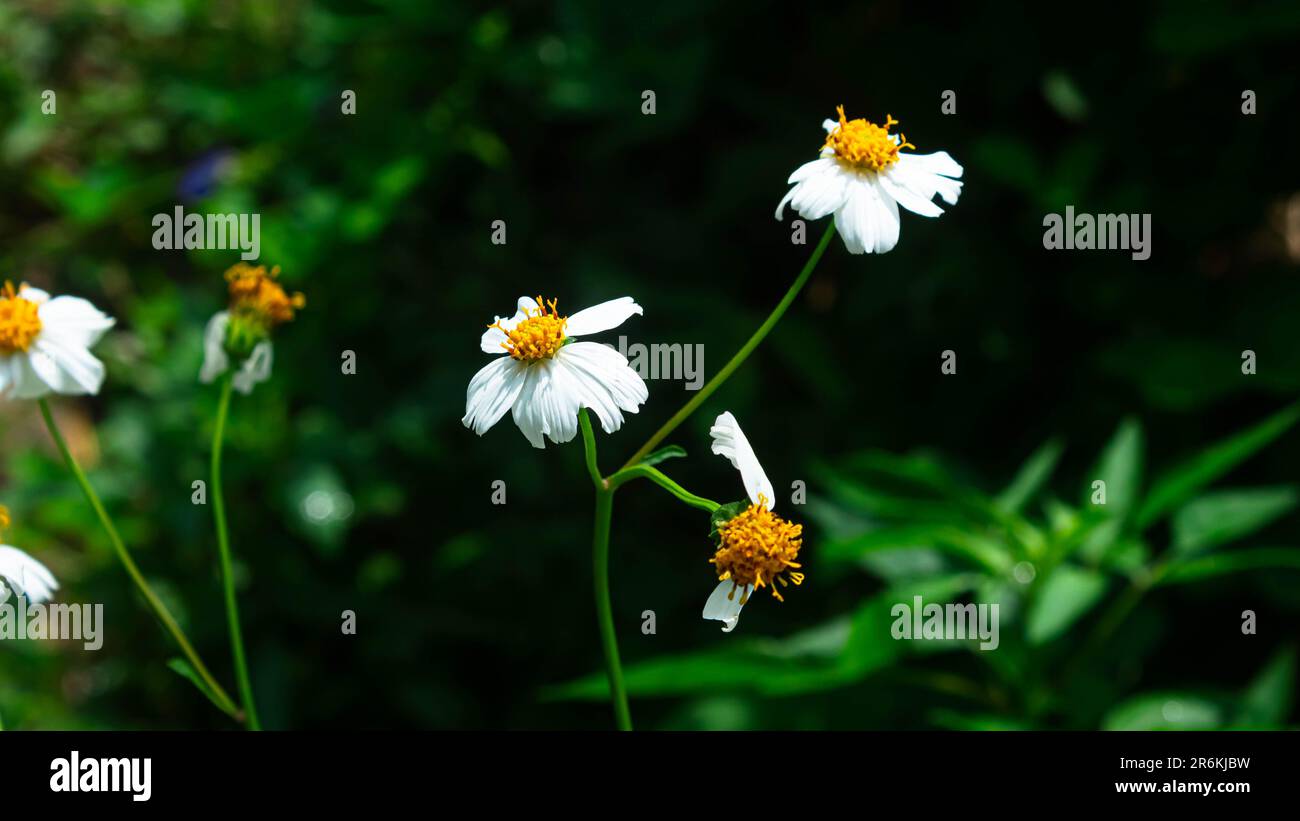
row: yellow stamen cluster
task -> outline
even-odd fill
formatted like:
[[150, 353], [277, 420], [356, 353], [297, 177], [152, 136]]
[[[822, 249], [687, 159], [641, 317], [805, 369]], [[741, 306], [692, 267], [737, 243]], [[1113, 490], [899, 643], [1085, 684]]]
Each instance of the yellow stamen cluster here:
[[295, 312], [305, 307], [305, 297], [300, 291], [289, 295], [277, 281], [280, 271], [279, 265], [267, 270], [265, 266], [252, 266], [241, 261], [226, 271], [225, 278], [229, 284], [230, 304], [232, 312], [252, 315], [263, 320], [267, 330], [293, 319]]
[[[759, 501], [717, 528], [721, 543], [710, 562], [716, 565], [720, 580], [732, 580], [736, 586], [771, 587], [774, 597], [783, 601], [775, 583], [785, 586], [802, 584], [805, 575], [797, 570], [803, 566], [796, 561], [802, 542], [802, 525], [793, 524], [779, 517], [766, 508], [766, 500], [761, 494]], [[744, 594], [740, 604], [745, 603], [748, 594]]]
[[39, 315], [39, 305], [20, 296], [21, 291], [16, 292], [11, 282], [6, 281], [0, 292], [0, 354], [11, 354], [27, 351], [42, 329], [42, 325]]
[[3, 532], [8, 529], [11, 523], [11, 519], [9, 511], [7, 507], [0, 505], [0, 535], [3, 535]]
[[533, 362], [553, 356], [563, 345], [566, 339], [565, 330], [567, 318], [558, 315], [556, 299], [545, 301], [540, 295], [535, 299], [539, 307], [525, 310], [527, 317], [509, 331], [498, 322], [488, 326], [502, 331], [508, 338], [500, 344], [515, 360]]
[[837, 107], [840, 125], [827, 135], [825, 146], [831, 148], [839, 160], [855, 168], [877, 172], [882, 171], [898, 161], [900, 149], [916, 147], [906, 141], [906, 137], [900, 134], [898, 143], [889, 132], [889, 128], [898, 123], [889, 114], [883, 126], [874, 124], [864, 119], [847, 120], [842, 105]]

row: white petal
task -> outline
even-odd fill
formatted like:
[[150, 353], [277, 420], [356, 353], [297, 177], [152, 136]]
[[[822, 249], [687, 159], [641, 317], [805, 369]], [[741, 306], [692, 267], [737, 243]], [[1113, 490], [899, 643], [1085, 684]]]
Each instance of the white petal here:
[[868, 247], [875, 247], [875, 228], [871, 220], [873, 210], [870, 204], [871, 193], [867, 185], [854, 185], [843, 206], [836, 212], [835, 219], [836, 229], [841, 236], [848, 251], [853, 254], [865, 254]]
[[31, 367], [44, 383], [56, 393], [71, 395], [97, 394], [103, 383], [105, 372], [103, 364], [84, 347], [49, 338], [43, 332], [33, 344], [28, 356]]
[[643, 314], [643, 309], [629, 295], [584, 309], [568, 317], [565, 329], [566, 336], [574, 337], [588, 335], [618, 327], [631, 316]]
[[792, 176], [804, 175], [794, 186], [778, 206], [776, 218], [781, 219], [784, 205], [787, 201], [803, 218], [810, 220], [819, 219], [839, 209], [845, 201], [847, 188], [856, 176], [845, 169], [834, 159], [821, 159], [809, 163], [797, 170]]
[[752, 586], [738, 586], [731, 579], [720, 582], [707, 600], [703, 610], [702, 617], [707, 620], [718, 620], [727, 623], [722, 632], [731, 632], [736, 627], [742, 607], [742, 599], [747, 600], [753, 590]]
[[531, 297], [524, 296], [519, 298], [516, 312], [511, 318], [495, 317], [493, 325], [498, 325], [502, 328], [490, 327], [482, 334], [480, 344], [481, 350], [486, 353], [499, 354], [503, 353], [506, 349], [503, 345], [507, 338], [506, 331], [512, 330], [532, 313], [536, 313], [538, 306], [536, 301]]
[[929, 201], [937, 194], [950, 205], [957, 203], [963, 183], [953, 178], [962, 176], [963, 170], [945, 151], [929, 155], [901, 154], [898, 162], [890, 168], [889, 175], [893, 183], [907, 189], [922, 200]]
[[267, 381], [271, 375], [273, 360], [273, 349], [270, 341], [262, 341], [256, 346], [250, 355], [243, 363], [232, 379], [234, 389], [245, 395], [249, 395], [257, 384]]
[[895, 176], [896, 169], [892, 168], [880, 175], [879, 182], [883, 191], [906, 209], [921, 216], [932, 217], [940, 216], [943, 212], [942, 208], [932, 202], [933, 192], [928, 198], [904, 184], [912, 178], [905, 174]]
[[[37, 310], [42, 326], [42, 336], [55, 339], [77, 347], [89, 348], [98, 342], [105, 332], [114, 326], [115, 320], [102, 312], [87, 300], [78, 297], [60, 296], [43, 303]], [[24, 291], [25, 297], [32, 289]]]
[[502, 418], [516, 400], [525, 381], [527, 365], [508, 356], [502, 356], [492, 361], [475, 374], [467, 389], [466, 412], [461, 422], [481, 436]]
[[43, 564], [17, 548], [6, 545], [0, 545], [0, 576], [7, 580], [15, 591], [26, 595], [31, 603], [41, 603], [51, 598], [54, 591], [58, 589], [58, 584], [54, 576]]
[[865, 175], [852, 185], [844, 206], [836, 214], [836, 226], [843, 238], [847, 249], [854, 254], [887, 252], [896, 245], [899, 233], [899, 217], [896, 203], [878, 186], [876, 175]]
[[558, 443], [570, 441], [576, 434], [578, 426], [577, 417], [579, 398], [567, 374], [561, 373], [557, 379], [555, 361], [551, 359], [531, 364], [527, 367], [525, 379], [512, 409], [512, 415], [517, 426], [534, 447], [544, 448], [544, 436]]
[[224, 348], [224, 343], [229, 320], [229, 313], [224, 310], [214, 315], [207, 323], [204, 334], [204, 356], [199, 378], [202, 383], [209, 384], [229, 368], [229, 358]]
[[597, 416], [604, 431], [609, 434], [617, 431], [625, 420], [620, 410], [635, 414], [648, 397], [648, 389], [641, 377], [632, 369], [623, 355], [608, 346], [598, 343], [580, 342], [566, 345], [557, 352], [554, 361], [560, 368], [568, 372], [580, 406], [590, 408]]
[[34, 399], [42, 397], [51, 392], [51, 388], [36, 372], [32, 366], [30, 354], [26, 353], [14, 354], [10, 359], [11, 398], [20, 399]]
[[50, 300], [50, 296], [48, 292], [42, 289], [23, 284], [19, 289], [19, 294], [22, 298], [34, 303], [40, 305]]
[[758, 504], [760, 493], [764, 499], [764, 504], [768, 510], [774, 509], [775, 491], [732, 413], [728, 411], [719, 415], [709, 431], [713, 441], [711, 449], [713, 453], [724, 456], [739, 471], [748, 496], [753, 503]]

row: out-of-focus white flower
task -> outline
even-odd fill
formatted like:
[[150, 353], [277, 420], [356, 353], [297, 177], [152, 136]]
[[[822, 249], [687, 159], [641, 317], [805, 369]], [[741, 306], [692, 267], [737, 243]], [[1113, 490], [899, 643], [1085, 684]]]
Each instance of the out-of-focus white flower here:
[[[230, 368], [230, 358], [224, 347], [231, 315], [226, 311], [221, 311], [214, 315], [207, 324], [204, 337], [204, 357], [200, 374], [200, 381], [208, 385]], [[273, 361], [273, 343], [268, 339], [258, 343], [250, 354], [242, 363], [233, 378], [234, 388], [247, 396], [256, 385], [270, 379]]]
[[204, 356], [199, 380], [207, 385], [229, 370], [233, 359], [238, 362], [238, 368], [232, 379], [233, 387], [243, 394], [249, 394], [256, 385], [270, 379], [274, 356], [271, 334], [275, 327], [293, 319], [297, 311], [305, 307], [305, 297], [300, 293], [288, 294], [277, 280], [280, 270], [278, 266], [268, 270], [263, 266], [253, 266], [240, 262], [227, 271], [224, 278], [229, 282], [230, 308], [214, 315], [206, 325], [204, 337]]
[[863, 119], [847, 120], [842, 106], [838, 107], [839, 122], [828, 119], [822, 123], [828, 134], [819, 159], [804, 164], [793, 172], [787, 182], [794, 185], [777, 206], [776, 219], [781, 220], [787, 202], [805, 219], [815, 220], [834, 213], [835, 225], [851, 254], [883, 253], [892, 249], [899, 239], [900, 221], [898, 206], [923, 216], [937, 217], [944, 211], [932, 201], [937, 193], [949, 206], [956, 203], [961, 192], [963, 168], [945, 152], [922, 155], [901, 152], [905, 148], [914, 148], [902, 135], [889, 134], [889, 128], [898, 123], [888, 116], [882, 126]]
[[713, 453], [724, 456], [739, 472], [751, 504], [742, 510], [743, 502], [733, 506], [734, 512], [728, 519], [715, 523], [719, 546], [710, 562], [715, 565], [720, 580], [705, 604], [703, 619], [724, 621], [723, 632], [731, 632], [737, 624], [741, 610], [755, 588], [770, 587], [777, 600], [784, 600], [777, 588], [802, 583], [804, 576], [796, 559], [802, 544], [802, 525], [792, 524], [773, 513], [775, 494], [773, 487], [732, 413], [724, 412], [718, 416], [710, 431]]
[[606, 434], [616, 432], [623, 424], [623, 412], [635, 413], [648, 397], [648, 388], [623, 355], [602, 343], [574, 342], [574, 338], [616, 328], [633, 315], [644, 311], [630, 296], [615, 299], [562, 318], [558, 313], [555, 299], [545, 303], [541, 298], [520, 297], [514, 317], [497, 319], [482, 336], [480, 346], [484, 352], [503, 354], [476, 373], [468, 387], [464, 424], [481, 436], [511, 410], [516, 425], [534, 447], [543, 448], [546, 436], [556, 443], [570, 442], [578, 432], [578, 409], [585, 407], [594, 412]]
[[78, 395], [99, 393], [105, 374], [104, 364], [88, 351], [116, 322], [83, 298], [66, 296], [51, 297], [47, 292], [24, 285], [17, 290], [7, 281], [0, 291], [0, 396], [18, 399], [36, 399], [51, 393]]
[[[9, 588], [15, 592], [26, 596], [31, 604], [38, 604], [50, 599], [58, 586], [54, 576], [44, 565], [23, 551], [8, 545], [0, 544], [0, 576]], [[0, 505], [0, 533], [9, 526], [10, 520], [8, 510]]]

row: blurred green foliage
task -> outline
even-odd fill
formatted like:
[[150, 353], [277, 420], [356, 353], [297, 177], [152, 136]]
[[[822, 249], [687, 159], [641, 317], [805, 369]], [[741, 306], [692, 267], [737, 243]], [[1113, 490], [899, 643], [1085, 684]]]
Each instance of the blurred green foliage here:
[[[224, 467], [246, 636], [263, 720], [269, 727], [607, 727], [597, 645], [589, 578], [590, 495], [577, 446], [532, 450], [507, 420], [480, 439], [458, 423], [482, 328], [524, 293], [544, 292], [569, 310], [630, 293], [647, 309], [619, 330], [633, 341], [701, 344], [712, 375], [779, 298], [808, 253], [771, 216], [788, 173], [817, 152], [821, 120], [842, 102], [852, 116], [896, 116], [920, 151], [947, 150], [967, 167], [962, 201], [937, 221], [905, 216], [899, 248], [884, 257], [851, 257], [833, 245], [807, 292], [751, 361], [672, 439], [691, 454], [664, 466], [690, 490], [719, 499], [735, 491], [734, 471], [707, 451], [707, 425], [723, 409], [735, 411], [770, 475], [807, 480], [806, 583], [781, 602], [755, 601], [732, 636], [698, 616], [713, 582], [706, 521], [646, 485], [625, 488], [615, 504], [613, 600], [639, 726], [686, 728], [1292, 726], [1298, 629], [1295, 398], [1300, 389], [1299, 167], [1295, 4], [1157, 3], [1073, 19], [1065, 32], [1049, 7], [1009, 15], [972, 6], [941, 17], [895, 1], [801, 10], [777, 3], [536, 4], [155, 0], [69, 4], [0, 0], [0, 275], [89, 298], [120, 321], [97, 350], [110, 372], [102, 395], [55, 404], [66, 431], [141, 564], [223, 682], [232, 685], [209, 510], [190, 504], [191, 482], [204, 478], [216, 391], [197, 384], [203, 324], [225, 301], [221, 274], [236, 254], [153, 250], [151, 216], [172, 210], [261, 213], [262, 256], [309, 305], [277, 338], [275, 378], [233, 406]], [[65, 600], [105, 603], [104, 650], [43, 641], [0, 645], [0, 711], [7, 727], [228, 727], [166, 663], [176, 653], [139, 605], [29, 403], [0, 403], [0, 499], [16, 517], [9, 539], [52, 567]], [[1001, 602], [1003, 645], [995, 652], [888, 639], [890, 605], [916, 596]], [[1041, 216], [1071, 204], [1090, 212], [1152, 212], [1153, 258], [1042, 250]], [[615, 437], [600, 436], [602, 466], [613, 469], [689, 396], [678, 381], [652, 381], [650, 402]], [[958, 351], [958, 375], [939, 375], [941, 350]], [[358, 374], [340, 375], [341, 351], [357, 351]], [[1089, 503], [1096, 477], [1107, 480], [1106, 508]], [[1258, 114], [1240, 114], [1242, 89], [1257, 92]], [[1258, 613], [1258, 635], [1242, 636], [1240, 613]], [[488, 241], [495, 219], [508, 221], [507, 245]], [[357, 635], [341, 635], [342, 611], [357, 612]], [[944, 89], [957, 91], [957, 115], [939, 111]], [[1258, 353], [1258, 374], [1240, 373], [1245, 348]], [[639, 112], [644, 89], [657, 92], [657, 114]], [[508, 483], [507, 505], [490, 504], [496, 479]], [[343, 90], [356, 91], [357, 114], [340, 113]], [[657, 612], [657, 634], [639, 632], [645, 609]], [[44, 90], [57, 92], [57, 114], [40, 113]]]

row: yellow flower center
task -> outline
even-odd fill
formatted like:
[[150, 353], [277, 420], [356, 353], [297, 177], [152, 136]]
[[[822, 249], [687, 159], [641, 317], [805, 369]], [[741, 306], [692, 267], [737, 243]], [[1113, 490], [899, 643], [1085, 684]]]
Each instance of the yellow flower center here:
[[874, 124], [864, 119], [847, 120], [842, 105], [837, 107], [839, 125], [826, 136], [825, 146], [831, 148], [840, 161], [855, 168], [877, 172], [882, 171], [898, 161], [901, 148], [916, 148], [900, 133], [898, 143], [889, 132], [890, 127], [898, 123], [889, 114], [883, 126]]
[[[790, 583], [801, 584], [805, 574], [797, 571], [802, 565], [796, 561], [802, 542], [802, 525], [793, 524], [779, 517], [766, 508], [766, 499], [760, 494], [760, 500], [727, 522], [717, 527], [721, 543], [710, 562], [716, 565], [720, 580], [732, 580], [737, 586], [772, 587], [772, 593], [779, 600], [783, 600], [774, 582], [786, 587]], [[742, 595], [741, 604], [745, 603], [748, 593]]]
[[500, 344], [517, 361], [534, 362], [551, 357], [562, 347], [566, 339], [565, 330], [567, 318], [558, 315], [557, 300], [546, 301], [539, 295], [536, 299], [538, 306], [534, 309], [525, 309], [527, 318], [518, 323], [512, 330], [507, 330], [498, 322], [489, 326], [503, 331], [508, 339]]
[[6, 282], [0, 292], [0, 354], [11, 354], [27, 351], [42, 329], [38, 304], [20, 296], [21, 291], [16, 292], [11, 282]]
[[0, 535], [2, 535], [4, 531], [8, 529], [11, 523], [11, 519], [9, 511], [7, 507], [0, 505]]
[[289, 295], [277, 281], [280, 271], [279, 265], [268, 271], [265, 266], [253, 266], [240, 262], [225, 272], [225, 279], [229, 282], [230, 305], [232, 312], [252, 315], [262, 321], [267, 329], [292, 320], [296, 311], [305, 307], [305, 297], [300, 291]]

